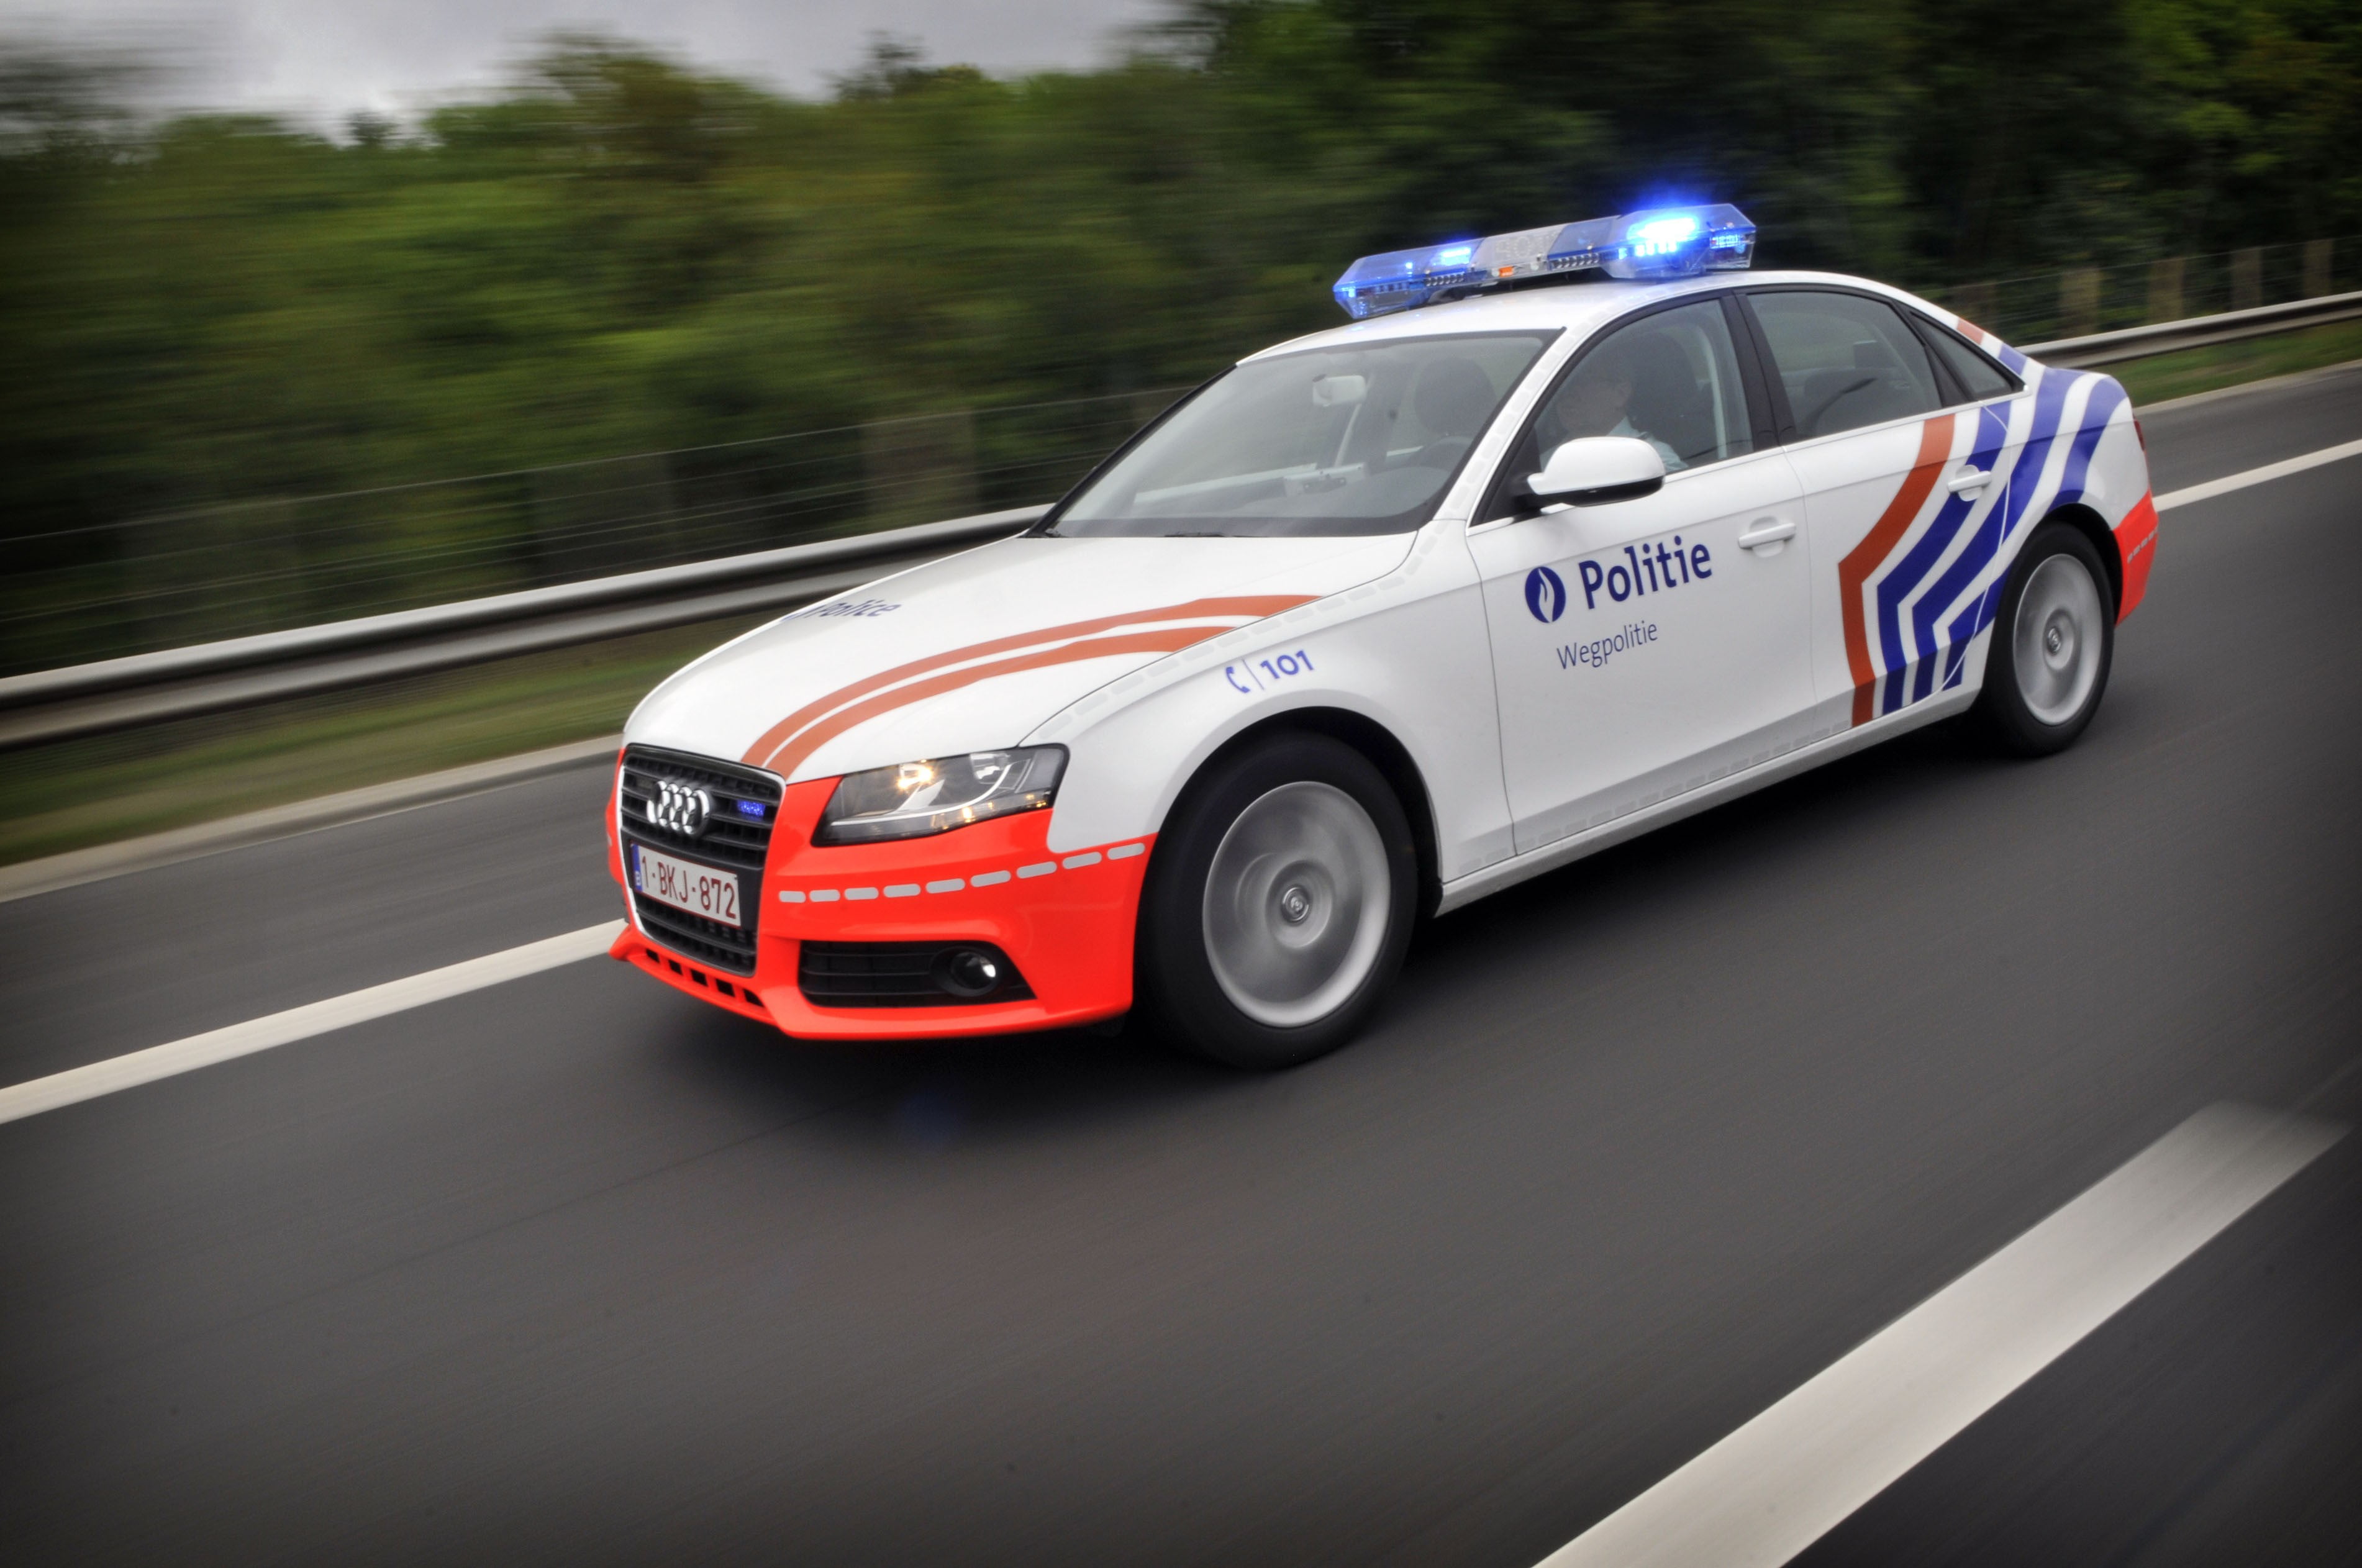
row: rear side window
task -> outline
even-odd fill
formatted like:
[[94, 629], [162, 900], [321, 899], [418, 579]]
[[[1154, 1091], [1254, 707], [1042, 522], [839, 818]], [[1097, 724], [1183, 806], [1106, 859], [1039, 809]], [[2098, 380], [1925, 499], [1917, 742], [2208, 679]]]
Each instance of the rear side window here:
[[1750, 294], [1749, 302], [1760, 325], [1799, 438], [1824, 436], [1932, 412], [1944, 403], [1926, 348], [1893, 307], [1865, 296], [1815, 291], [1772, 291]]
[[1966, 392], [1970, 401], [1980, 402], [2010, 394], [2020, 389], [2017, 382], [1982, 353], [1946, 328], [1923, 319], [1924, 336]]

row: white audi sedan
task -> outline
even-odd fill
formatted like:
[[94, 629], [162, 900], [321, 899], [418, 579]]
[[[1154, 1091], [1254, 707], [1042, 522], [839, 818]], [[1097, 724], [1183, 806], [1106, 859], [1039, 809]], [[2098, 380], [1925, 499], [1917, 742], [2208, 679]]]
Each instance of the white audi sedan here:
[[2157, 532], [2140, 435], [2117, 381], [2036, 364], [1965, 320], [1894, 288], [1849, 276], [1749, 271], [1755, 230], [1728, 206], [1628, 215], [1357, 261], [1336, 287], [1351, 323], [1253, 355], [1167, 410], [1022, 535], [900, 572], [742, 635], [663, 682], [629, 722], [607, 825], [631, 922], [613, 953], [670, 985], [800, 1037], [870, 1040], [1078, 1026], [1137, 1011], [1185, 1045], [1242, 1067], [1281, 1067], [1334, 1049], [1370, 1017], [1399, 966], [1414, 922], [1756, 787], [1925, 723], [1965, 714], [2001, 746], [2034, 755], [2068, 745], [2091, 721], [2109, 677], [2114, 625], [2140, 601]]

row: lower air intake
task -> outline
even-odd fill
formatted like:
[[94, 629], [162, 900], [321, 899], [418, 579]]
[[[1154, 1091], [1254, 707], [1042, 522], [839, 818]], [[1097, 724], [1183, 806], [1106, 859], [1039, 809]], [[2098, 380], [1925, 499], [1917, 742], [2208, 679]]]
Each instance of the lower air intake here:
[[804, 941], [800, 946], [798, 988], [809, 1004], [827, 1008], [887, 1008], [970, 1005], [1031, 999], [1033, 994], [1007, 955], [989, 944], [969, 942], [839, 943]]

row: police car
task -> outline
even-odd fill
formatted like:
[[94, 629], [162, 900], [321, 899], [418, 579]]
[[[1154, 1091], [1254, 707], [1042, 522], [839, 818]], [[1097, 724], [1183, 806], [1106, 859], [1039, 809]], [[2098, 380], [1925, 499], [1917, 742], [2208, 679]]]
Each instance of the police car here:
[[2114, 625], [2141, 600], [2157, 530], [2140, 433], [2116, 381], [2036, 364], [1964, 319], [1889, 286], [1835, 274], [1750, 271], [1755, 228], [1728, 205], [1625, 215], [1358, 260], [1334, 286], [1351, 323], [1252, 356], [1165, 412], [1022, 535], [899, 573], [745, 635], [667, 679], [630, 719], [607, 825], [631, 920], [613, 954], [677, 988], [803, 1038], [861, 1039], [977, 1034], [1087, 1024], [1141, 1010], [1170, 1035], [1225, 1063], [1275, 1068], [1333, 1049], [1366, 1020], [1398, 968], [1414, 922], [1914, 726], [1964, 713], [2016, 753], [2056, 751], [2089, 724], [2108, 679]]

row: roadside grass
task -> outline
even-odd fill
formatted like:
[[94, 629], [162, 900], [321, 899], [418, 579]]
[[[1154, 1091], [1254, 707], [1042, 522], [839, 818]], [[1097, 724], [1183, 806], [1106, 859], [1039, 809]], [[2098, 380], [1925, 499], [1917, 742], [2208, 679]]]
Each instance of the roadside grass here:
[[[617, 732], [637, 700], [679, 664], [762, 619], [755, 617], [680, 628], [368, 689], [0, 755], [0, 864], [7, 864]], [[2362, 321], [2131, 361], [2110, 369], [2141, 404], [2362, 359]]]
[[363, 689], [0, 755], [0, 864], [8, 864], [618, 732], [636, 701], [673, 669], [763, 618], [754, 617], [679, 628]]
[[2128, 390], [2136, 407], [2259, 380], [2362, 359], [2362, 319], [2308, 328], [2274, 337], [2186, 350], [2105, 367]]

